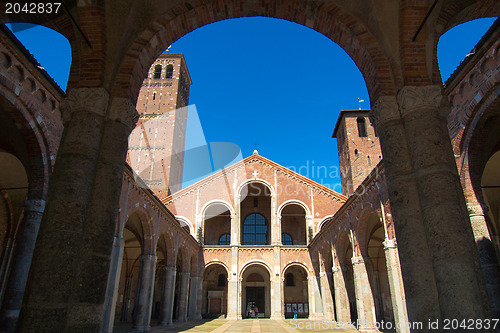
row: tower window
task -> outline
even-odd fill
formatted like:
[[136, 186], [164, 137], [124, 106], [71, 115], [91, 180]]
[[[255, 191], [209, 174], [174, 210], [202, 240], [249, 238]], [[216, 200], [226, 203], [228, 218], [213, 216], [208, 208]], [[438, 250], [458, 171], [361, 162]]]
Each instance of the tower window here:
[[218, 279], [217, 287], [218, 285], [218, 287], [222, 287], [226, 286], [226, 278], [225, 274], [219, 274]]
[[167, 65], [166, 69], [166, 73], [165, 78], [172, 78], [173, 76], [173, 66], [174, 65], [170, 64], [168, 65]]
[[156, 65], [154, 69], [154, 79], [159, 79], [161, 78], [162, 66], [160, 65]]
[[370, 156], [367, 157], [368, 161], [368, 166], [371, 167], [371, 161]]
[[293, 245], [293, 241], [291, 236], [290, 235], [286, 233], [282, 233], [282, 244], [285, 245]]
[[366, 122], [364, 118], [360, 117], [358, 117], [357, 120], [358, 133], [359, 137], [367, 137], [367, 135]]
[[356, 148], [354, 152], [355, 156], [358, 156], [358, 151]]
[[152, 100], [155, 100], [156, 96], [156, 92], [154, 92], [152, 98]]
[[243, 245], [263, 245], [267, 244], [267, 224], [264, 216], [258, 213], [254, 213], [246, 217], [244, 221], [243, 232]]
[[224, 235], [223, 233], [219, 239], [219, 245], [230, 245], [230, 235], [229, 233], [225, 233]]
[[286, 276], [286, 286], [295, 286], [294, 279], [294, 275], [292, 273], [288, 273]]

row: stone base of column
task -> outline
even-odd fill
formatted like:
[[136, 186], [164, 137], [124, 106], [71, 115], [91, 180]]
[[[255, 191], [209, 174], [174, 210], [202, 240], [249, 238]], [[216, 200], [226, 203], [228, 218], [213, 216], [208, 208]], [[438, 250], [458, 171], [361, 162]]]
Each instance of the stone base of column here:
[[172, 322], [161, 322], [158, 324], [162, 327], [168, 327], [172, 326]]
[[240, 315], [232, 314], [228, 314], [225, 319], [228, 320], [242, 320], [242, 316]]
[[316, 314], [312, 313], [314, 314], [310, 314], [308, 318], [310, 320], [316, 321], [319, 320], [323, 320], [324, 318], [323, 314]]
[[270, 317], [271, 320], [284, 320], [284, 316], [280, 314], [272, 314]]
[[133, 328], [132, 332], [134, 333], [138, 333], [151, 332], [151, 327], [149, 326], [145, 326], [143, 327], [137, 327]]
[[198, 321], [202, 320], [202, 316], [200, 315], [194, 315], [192, 316], [188, 316], [188, 321]]

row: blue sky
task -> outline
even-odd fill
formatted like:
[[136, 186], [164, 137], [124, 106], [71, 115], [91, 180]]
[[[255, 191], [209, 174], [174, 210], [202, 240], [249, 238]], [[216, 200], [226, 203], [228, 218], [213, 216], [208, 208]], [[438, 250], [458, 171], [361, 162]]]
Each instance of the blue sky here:
[[[201, 152], [197, 155], [187, 154], [184, 173], [184, 184], [188, 185], [216, 168], [237, 158], [247, 157], [256, 147], [260, 154], [282, 165], [290, 167], [315, 180], [340, 192], [340, 180], [338, 172], [337, 142], [331, 137], [340, 109], [358, 109], [358, 98], [363, 99], [362, 108], [369, 108], [370, 104], [364, 79], [352, 60], [339, 46], [323, 35], [309, 28], [283, 20], [259, 17], [226, 20], [204, 26], [184, 36], [172, 45], [169, 52], [184, 54], [193, 82], [190, 95], [190, 104], [196, 105], [189, 110], [186, 150]], [[60, 86], [65, 90], [71, 61], [70, 48], [64, 37], [46, 28], [38, 27], [17, 32], [16, 35]], [[443, 78], [446, 80], [493, 22], [494, 17], [466, 23], [451, 30], [442, 37], [438, 46], [438, 59]], [[209, 143], [210, 149], [195, 149], [204, 142]]]

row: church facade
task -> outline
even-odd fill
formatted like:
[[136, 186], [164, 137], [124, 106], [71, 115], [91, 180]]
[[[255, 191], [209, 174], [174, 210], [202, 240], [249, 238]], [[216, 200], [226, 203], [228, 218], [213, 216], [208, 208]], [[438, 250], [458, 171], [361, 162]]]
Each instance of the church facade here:
[[[15, 38], [4, 28], [0, 34], [0, 82], [2, 178], [1, 235], [1, 323], [3, 332], [41, 332], [112, 332], [114, 323], [130, 322], [136, 331], [149, 331], [152, 325], [164, 325], [220, 315], [232, 320], [253, 317], [279, 319], [295, 316], [357, 324], [358, 330], [369, 331], [374, 322], [400, 323], [399, 333], [419, 330], [403, 324], [466, 317], [484, 320], [498, 317], [500, 233], [498, 209], [498, 117], [500, 70], [498, 20], [444, 86], [418, 83], [420, 77], [405, 76], [405, 84], [393, 91], [387, 87], [384, 72], [361, 61], [377, 54], [372, 48], [354, 50], [359, 40], [346, 46], [364, 71], [373, 101], [372, 110], [343, 110], [333, 133], [339, 144], [343, 194], [328, 189], [256, 153], [182, 190], [179, 185], [186, 116], [181, 110], [188, 104], [190, 77], [182, 55], [165, 55], [152, 62], [141, 52], [142, 71], [127, 63], [123, 68], [135, 68], [133, 84], [116, 83], [111, 100], [106, 89], [91, 87], [92, 77], [72, 73], [68, 94], [64, 94]], [[466, 16], [447, 15], [459, 9], [444, 7], [441, 18], [485, 16], [479, 7], [461, 14]], [[138, 93], [137, 104], [122, 95], [127, 88]], [[146, 48], [152, 54], [162, 40], [156, 37]], [[158, 119], [170, 128], [157, 131], [151, 120]]]

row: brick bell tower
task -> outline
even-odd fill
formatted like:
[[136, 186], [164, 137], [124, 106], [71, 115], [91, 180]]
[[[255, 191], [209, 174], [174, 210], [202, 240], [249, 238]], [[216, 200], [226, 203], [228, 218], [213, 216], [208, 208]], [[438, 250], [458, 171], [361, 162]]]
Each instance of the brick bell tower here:
[[357, 188], [370, 173], [382, 158], [379, 140], [369, 120], [369, 114], [370, 110], [342, 110], [337, 121], [332, 137], [337, 138], [341, 176], [342, 194], [348, 196], [352, 195]]
[[139, 94], [136, 107], [140, 117], [136, 127], [129, 138], [129, 148], [127, 156], [127, 161], [132, 168], [156, 195], [161, 198], [182, 189], [182, 180], [188, 104], [189, 98], [189, 90], [192, 83], [183, 54], [162, 54], [150, 67]]

